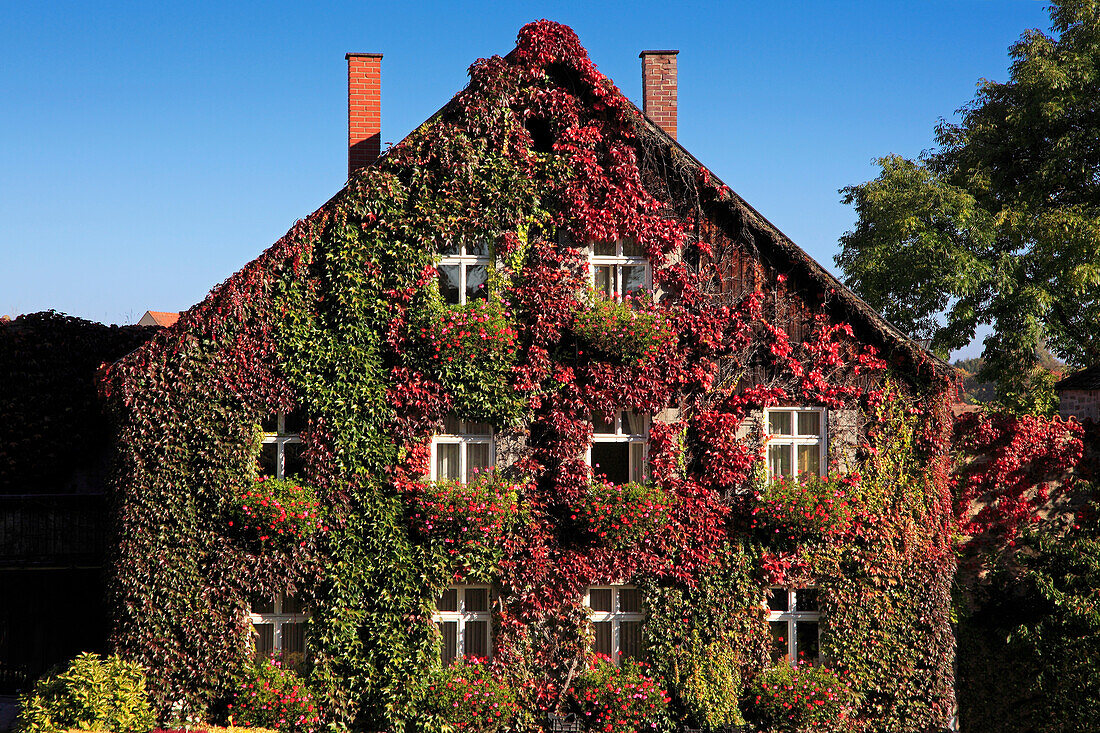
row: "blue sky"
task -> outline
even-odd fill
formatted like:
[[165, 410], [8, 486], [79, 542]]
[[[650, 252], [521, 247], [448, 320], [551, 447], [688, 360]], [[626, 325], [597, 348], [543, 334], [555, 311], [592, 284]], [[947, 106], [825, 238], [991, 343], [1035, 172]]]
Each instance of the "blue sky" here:
[[1044, 3], [1033, 0], [951, 0], [831, 2], [600, 3], [596, 2], [426, 3], [345, 2], [31, 3], [0, 0], [0, 315], [52, 309], [107, 323], [132, 323], [146, 310], [185, 310], [337, 191], [346, 175], [346, 51], [383, 52], [382, 140], [397, 141], [465, 85], [467, 66], [479, 57], [507, 53], [523, 23], [545, 17], [573, 26], [597, 66], [634, 101], [640, 100], [640, 49], [679, 48], [679, 139], [689, 150], [830, 270], [838, 239], [855, 222], [851, 209], [840, 204], [837, 189], [874, 176], [873, 158], [892, 152], [913, 157], [932, 145], [934, 123], [971, 99], [979, 78], [1007, 79], [1008, 47], [1026, 28], [1049, 26]]

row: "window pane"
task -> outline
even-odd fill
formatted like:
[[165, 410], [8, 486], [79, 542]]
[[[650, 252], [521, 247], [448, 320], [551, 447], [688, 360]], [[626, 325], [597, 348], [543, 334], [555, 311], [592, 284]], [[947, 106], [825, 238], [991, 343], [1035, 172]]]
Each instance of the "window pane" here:
[[611, 298], [614, 294], [614, 286], [612, 276], [614, 267], [602, 265], [594, 267], [594, 287], [597, 297]]
[[262, 444], [258, 464], [259, 475], [269, 477], [276, 477], [276, 472], [278, 452], [278, 446], [276, 442]]
[[250, 612], [254, 614], [267, 614], [274, 613], [275, 602], [273, 597], [267, 597], [260, 595], [250, 598]]
[[291, 614], [302, 613], [304, 607], [301, 600], [294, 596], [283, 596], [281, 607], [283, 613]]
[[467, 588], [465, 591], [465, 599], [466, 605], [465, 610], [468, 612], [479, 612], [488, 611], [489, 607], [489, 590], [485, 588]]
[[788, 590], [781, 588], [774, 588], [769, 590], [768, 601], [768, 609], [774, 611], [789, 611], [789, 599]]
[[622, 430], [624, 434], [635, 436], [644, 436], [646, 432], [645, 427], [645, 416], [641, 414], [630, 411], [623, 411], [622, 416]]
[[465, 479], [468, 482], [472, 481], [477, 474], [486, 471], [490, 468], [490, 445], [487, 443], [470, 443], [466, 445], [467, 453], [467, 471]]
[[465, 254], [473, 256], [489, 256], [489, 239], [483, 236], [469, 237], [465, 240], [466, 250]]
[[441, 480], [462, 480], [460, 464], [460, 445], [453, 443], [441, 443], [436, 445], [437, 457], [437, 478]]
[[803, 473], [818, 474], [820, 469], [820, 452], [818, 444], [812, 445], [797, 445], [798, 463], [798, 472]]
[[821, 413], [816, 411], [798, 412], [798, 434], [815, 436], [821, 434]]
[[285, 415], [284, 424], [284, 431], [286, 434], [297, 435], [305, 428], [305, 420], [304, 415], [301, 410], [295, 410]]
[[791, 454], [791, 445], [768, 445], [768, 451], [769, 469], [772, 477], [788, 476], [792, 475]]
[[458, 625], [456, 621], [437, 622], [441, 633], [442, 641], [441, 659], [444, 666], [451, 664], [457, 658], [457, 631]]
[[610, 483], [621, 484], [629, 482], [629, 444], [625, 442], [594, 442], [591, 450], [593, 474], [605, 477]]
[[491, 425], [489, 423], [479, 422], [467, 422], [464, 430], [464, 434], [475, 435], [490, 435], [492, 431]]
[[612, 589], [591, 589], [589, 596], [590, 607], [593, 611], [610, 613], [612, 610]]
[[630, 463], [630, 472], [629, 481], [640, 482], [644, 479], [644, 444], [640, 443], [629, 443]]
[[615, 430], [614, 422], [615, 418], [613, 415], [606, 419], [601, 413], [593, 413], [592, 418], [594, 434], [614, 434]]
[[798, 612], [815, 612], [819, 611], [818, 604], [818, 589], [800, 589], [796, 591], [796, 607]]
[[624, 239], [622, 242], [622, 255], [629, 257], [644, 257], [645, 253], [637, 242], [631, 239]]
[[487, 290], [488, 268], [484, 265], [471, 265], [466, 267], [466, 297], [467, 301], [487, 298]]
[[304, 468], [304, 459], [303, 461], [304, 447], [302, 443], [283, 443], [284, 465], [283, 477], [297, 476], [301, 476]]
[[784, 411], [769, 411], [768, 416], [768, 421], [769, 425], [768, 430], [769, 434], [778, 435], [792, 435], [792, 413]]
[[622, 279], [623, 277], [622, 291], [625, 296], [646, 289], [646, 270], [645, 266], [635, 265], [622, 265]]
[[771, 621], [769, 624], [772, 642], [772, 658], [773, 664], [789, 658], [788, 635], [788, 622], [784, 621]]
[[461, 433], [461, 422], [452, 412], [444, 417], [444, 426], [443, 428], [444, 434], [453, 435], [457, 435]]
[[616, 256], [616, 243], [613, 241], [600, 241], [593, 243], [593, 254], [596, 256]]
[[450, 588], [445, 590], [436, 605], [438, 611], [445, 612], [458, 612], [458, 591], [454, 588]]
[[637, 613], [641, 612], [640, 595], [638, 589], [632, 588], [618, 588], [619, 604], [619, 611], [623, 613]]
[[638, 621], [622, 621], [620, 624], [620, 650], [622, 659], [637, 658], [641, 655], [641, 631], [642, 623]]
[[593, 623], [595, 637], [594, 652], [611, 656], [612, 652], [612, 622], [608, 621]]
[[461, 238], [457, 237], [453, 237], [442, 241], [439, 244], [439, 253], [445, 255], [459, 255], [461, 252]]
[[270, 655], [274, 650], [274, 625], [270, 623], [254, 624], [255, 640], [255, 646], [257, 655]]
[[275, 433], [277, 430], [277, 414], [272, 414], [262, 419], [261, 424], [261, 430], [265, 433]]
[[305, 624], [298, 622], [282, 623], [282, 652], [285, 654], [304, 654], [305, 650], [304, 635]]
[[819, 650], [818, 637], [819, 625], [817, 621], [798, 621], [796, 625], [796, 637], [798, 658], [798, 662], [816, 662], [819, 656]]
[[437, 268], [439, 279], [439, 286], [442, 299], [445, 303], [456, 304], [460, 302], [459, 298], [461, 278], [460, 275], [460, 266], [456, 265], [442, 265]]
[[489, 634], [489, 625], [488, 621], [481, 620], [479, 621], [468, 621], [465, 625], [465, 644], [464, 655], [481, 658], [488, 658], [489, 654], [489, 646], [488, 642]]

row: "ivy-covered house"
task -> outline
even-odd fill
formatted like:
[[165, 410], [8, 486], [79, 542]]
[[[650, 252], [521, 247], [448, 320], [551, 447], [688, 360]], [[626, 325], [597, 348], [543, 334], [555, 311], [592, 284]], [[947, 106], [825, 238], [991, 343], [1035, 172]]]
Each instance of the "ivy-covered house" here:
[[440, 706], [439, 680], [464, 659], [509, 687], [513, 728], [540, 725], [547, 712], [592, 712], [592, 677], [626, 665], [665, 692], [652, 702], [664, 721], [711, 728], [766, 714], [768, 670], [796, 664], [829, 670], [832, 724], [890, 731], [937, 729], [953, 716], [953, 643], [949, 612], [951, 504], [946, 481], [952, 370], [886, 322], [682, 148], [675, 139], [675, 51], [643, 52], [644, 113], [597, 71], [570, 28], [542, 20], [521, 29], [515, 51], [474, 63], [469, 85], [402, 142], [378, 154], [378, 54], [349, 54], [349, 182], [332, 199], [142, 346], [104, 370], [99, 388], [115, 424], [109, 610], [112, 648], [145, 664], [159, 709], [215, 712], [256, 652], [301, 655], [328, 719], [372, 730], [431, 729], [455, 713]]

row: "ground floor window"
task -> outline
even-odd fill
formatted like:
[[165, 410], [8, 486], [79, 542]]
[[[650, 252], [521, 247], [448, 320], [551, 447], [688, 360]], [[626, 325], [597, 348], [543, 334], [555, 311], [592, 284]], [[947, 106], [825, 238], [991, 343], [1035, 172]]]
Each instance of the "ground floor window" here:
[[819, 636], [820, 614], [817, 588], [771, 588], [767, 598], [769, 623], [773, 645], [773, 662], [784, 660], [792, 664], [817, 664], [819, 657]]
[[259, 597], [254, 599], [250, 605], [249, 618], [253, 627], [253, 638], [257, 655], [285, 657], [292, 655], [304, 656], [306, 652], [305, 637], [305, 624], [308, 618], [308, 613], [299, 599], [284, 593], [273, 597]]
[[643, 614], [639, 589], [625, 585], [591, 586], [587, 591], [585, 602], [590, 611], [594, 634], [593, 652], [608, 655], [616, 663], [627, 658], [637, 658], [641, 655]]
[[433, 619], [440, 631], [442, 639], [441, 661], [445, 667], [458, 659], [470, 657], [490, 660], [492, 654], [491, 639], [490, 587], [478, 585], [456, 585], [448, 587], [437, 601]]

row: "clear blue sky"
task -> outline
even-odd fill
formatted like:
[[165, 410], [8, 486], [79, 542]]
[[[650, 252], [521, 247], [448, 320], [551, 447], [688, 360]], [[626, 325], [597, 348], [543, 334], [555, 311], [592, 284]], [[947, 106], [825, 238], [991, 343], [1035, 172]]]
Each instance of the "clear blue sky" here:
[[1035, 0], [949, 0], [834, 2], [599, 3], [595, 2], [428, 3], [325, 2], [0, 2], [0, 315], [52, 309], [107, 323], [133, 322], [146, 310], [185, 310], [340, 189], [346, 175], [346, 51], [383, 52], [382, 140], [397, 141], [465, 85], [467, 66], [479, 57], [509, 52], [523, 23], [545, 17], [573, 26], [597, 66], [634, 101], [640, 100], [640, 49], [677, 48], [679, 55], [679, 136], [689, 150], [830, 270], [839, 235], [853, 225], [853, 211], [839, 203], [838, 188], [873, 177], [872, 158], [893, 152], [913, 157], [932, 145], [933, 125], [972, 98], [978, 78], [1006, 79], [1009, 45], [1027, 28], [1049, 26], [1044, 4]]

